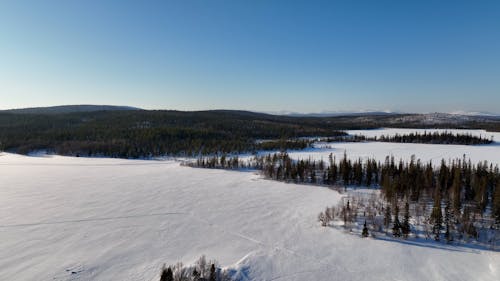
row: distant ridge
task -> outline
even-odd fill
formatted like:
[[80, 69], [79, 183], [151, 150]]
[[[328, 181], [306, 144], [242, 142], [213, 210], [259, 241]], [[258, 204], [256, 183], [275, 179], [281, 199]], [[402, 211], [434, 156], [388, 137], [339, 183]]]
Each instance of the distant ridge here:
[[1, 112], [15, 113], [22, 114], [57, 114], [66, 113], [83, 112], [106, 111], [120, 111], [143, 110], [135, 107], [125, 106], [101, 105], [62, 105], [60, 106], [40, 107], [24, 108], [4, 110], [0, 111]]
[[405, 114], [403, 113], [398, 112], [378, 111], [360, 111], [358, 112], [331, 112], [309, 113], [302, 113], [288, 112], [280, 115], [292, 116], [299, 117], [330, 117], [351, 116], [378, 116], [385, 115], [387, 116], [392, 115], [396, 115]]

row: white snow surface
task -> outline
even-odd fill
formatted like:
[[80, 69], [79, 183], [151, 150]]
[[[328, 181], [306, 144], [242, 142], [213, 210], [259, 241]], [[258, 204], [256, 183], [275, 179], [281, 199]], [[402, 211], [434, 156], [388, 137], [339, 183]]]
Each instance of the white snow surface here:
[[364, 239], [337, 229], [320, 227], [316, 215], [327, 206], [335, 205], [342, 195], [327, 188], [283, 183], [262, 179], [259, 175], [249, 172], [198, 169], [180, 166], [179, 162], [169, 161], [76, 158], [56, 156], [32, 157], [3, 153], [0, 157], [0, 280], [159, 280], [159, 273], [163, 263], [172, 264], [180, 261], [190, 265], [202, 254], [218, 260], [222, 265], [236, 270], [243, 280], [500, 280], [500, 253], [469, 248], [458, 248], [432, 242], [416, 245], [373, 239]]
[[[468, 133], [489, 138], [493, 137], [493, 143], [482, 145], [458, 145], [436, 144], [402, 143], [378, 142], [330, 142], [332, 143], [319, 142], [315, 143], [313, 148], [302, 150], [289, 151], [289, 155], [294, 159], [311, 159], [327, 161], [330, 154], [336, 157], [337, 162], [344, 157], [344, 151], [349, 158], [355, 160], [360, 158], [364, 160], [368, 158], [373, 158], [379, 161], [383, 162], [387, 156], [394, 156], [396, 162], [400, 160], [409, 161], [413, 155], [418, 159], [425, 163], [431, 161], [437, 166], [443, 158], [446, 162], [465, 158], [475, 164], [479, 162], [486, 161], [495, 165], [500, 165], [500, 133], [477, 130], [441, 129], [389, 129], [359, 130], [346, 131], [351, 135], [363, 135], [369, 137], [379, 136], [383, 135], [388, 136], [392, 136], [396, 134], [422, 133], [425, 131], [429, 133], [437, 132]], [[262, 152], [261, 154], [267, 154], [270, 152]]]

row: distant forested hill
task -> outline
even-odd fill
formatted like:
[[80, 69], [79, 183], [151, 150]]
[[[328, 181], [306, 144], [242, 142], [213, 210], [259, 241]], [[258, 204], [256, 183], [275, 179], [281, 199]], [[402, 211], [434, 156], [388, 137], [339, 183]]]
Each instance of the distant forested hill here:
[[259, 139], [277, 139], [310, 136], [327, 136], [345, 134], [336, 130], [335, 125], [324, 120], [315, 118], [300, 118], [276, 116], [258, 113], [238, 111], [205, 111], [195, 112], [134, 110], [136, 111], [105, 111], [56, 114], [26, 114], [0, 113], [0, 142], [4, 150], [22, 153], [26, 153], [35, 150], [44, 149], [65, 155], [102, 155], [114, 157], [142, 157], [162, 155], [194, 155], [221, 152], [236, 152], [251, 151], [257, 148], [255, 141]]
[[[405, 127], [480, 128], [500, 131], [500, 119], [464, 119], [459, 122], [455, 119], [445, 122], [426, 123], [429, 118], [409, 114], [387, 115], [319, 117], [298, 117], [273, 115], [243, 111], [220, 110], [191, 112], [156, 110], [132, 110], [94, 110], [58, 113], [54, 111], [0, 111], [0, 149], [20, 153], [43, 149], [62, 155], [101, 156], [132, 158], [165, 155], [191, 155], [238, 152], [249, 152], [259, 149], [278, 146], [256, 141], [266, 139], [284, 139], [316, 136], [328, 137], [345, 135], [341, 130], [386, 127]], [[296, 148], [303, 146], [303, 143], [280, 142], [281, 146]]]
[[107, 111], [137, 110], [141, 110], [140, 108], [125, 106], [100, 105], [99, 105], [61, 105], [63, 106], [40, 107], [25, 108], [4, 110], [0, 112], [5, 112], [23, 114], [59, 114], [63, 113], [84, 112]]

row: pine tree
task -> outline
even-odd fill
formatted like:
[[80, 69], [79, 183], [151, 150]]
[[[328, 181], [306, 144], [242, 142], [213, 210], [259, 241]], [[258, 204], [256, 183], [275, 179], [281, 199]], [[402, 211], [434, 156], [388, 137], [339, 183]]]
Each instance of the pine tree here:
[[450, 231], [450, 225], [452, 222], [452, 217], [450, 205], [450, 200], [448, 200], [446, 201], [445, 210], [445, 216], [444, 220], [445, 226], [445, 232], [444, 237], [446, 241], [446, 242], [450, 243], [449, 242], [453, 241], [453, 237]]
[[196, 269], [195, 267], [192, 274], [193, 278], [193, 281], [199, 281], [200, 277], [200, 274]]
[[403, 222], [401, 227], [402, 235], [403, 233], [403, 238], [408, 238], [410, 232], [410, 228], [409, 219], [410, 218], [409, 211], [409, 204], [410, 203], [406, 202], [405, 207], [405, 212]]
[[461, 199], [462, 179], [460, 169], [456, 168], [455, 167], [454, 171], [452, 187], [452, 192], [451, 192], [453, 200], [453, 207], [455, 214], [459, 214], [460, 213], [461, 203]]
[[362, 232], [362, 237], [368, 237], [369, 233], [368, 232], [367, 223], [366, 225], [366, 220], [365, 220]]
[[311, 183], [315, 184], [317, 179], [316, 178], [316, 174], [315, 170], [312, 170], [311, 175], [310, 173]]
[[173, 275], [172, 269], [169, 266], [168, 269], [166, 269], [164, 268], [161, 275], [160, 281], [172, 281], [174, 280]]
[[210, 271], [209, 280], [210, 281], [216, 281], [216, 273], [215, 264], [212, 264]]
[[390, 206], [388, 206], [385, 208], [384, 217], [384, 225], [387, 232], [391, 223], [392, 223], [391, 210]]
[[493, 208], [493, 217], [495, 220], [496, 224], [500, 224], [500, 176], [497, 180], [493, 194], [492, 202]]
[[441, 198], [439, 188], [437, 188], [433, 209], [431, 215], [431, 220], [434, 224], [433, 229], [434, 239], [437, 241], [441, 240], [440, 239], [440, 234], [442, 227], [442, 220], [443, 220], [441, 208]]
[[401, 237], [401, 224], [399, 220], [399, 208], [397, 204], [395, 204], [394, 220], [393, 227], [393, 236], [396, 237]]

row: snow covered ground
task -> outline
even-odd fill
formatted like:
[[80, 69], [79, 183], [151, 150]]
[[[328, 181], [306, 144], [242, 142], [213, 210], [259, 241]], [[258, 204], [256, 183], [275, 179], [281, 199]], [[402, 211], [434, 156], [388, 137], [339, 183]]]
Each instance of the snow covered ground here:
[[[223, 265], [236, 269], [250, 280], [500, 280], [500, 253], [467, 248], [457, 248], [431, 242], [423, 244], [412, 244], [360, 238], [332, 228], [322, 228], [316, 220], [317, 214], [327, 206], [335, 205], [340, 198], [340, 194], [326, 188], [288, 184], [265, 180], [253, 173], [189, 168], [172, 161], [73, 158], [69, 157], [29, 157], [3, 153], [0, 157], [0, 280], [159, 280], [160, 266], [181, 261], [190, 264], [203, 254], [216, 259]], [[359, 154], [376, 153], [372, 144], [366, 144], [366, 151], [357, 150]], [[345, 143], [335, 149], [343, 149]]]
[[305, 159], [309, 158], [328, 161], [328, 156], [332, 153], [338, 160], [342, 158], [345, 151], [348, 157], [355, 160], [359, 158], [374, 158], [380, 161], [384, 161], [387, 156], [394, 156], [397, 162], [400, 159], [409, 160], [412, 155], [424, 162], [432, 161], [435, 164], [439, 164], [442, 159], [447, 160], [463, 159], [464, 155], [474, 163], [477, 163], [485, 160], [496, 165], [500, 165], [500, 133], [488, 132], [481, 130], [429, 129], [388, 129], [362, 130], [352, 130], [347, 132], [352, 135], [363, 135], [368, 137], [381, 136], [381, 135], [392, 136], [396, 134], [406, 134], [414, 132], [422, 133], [426, 131], [431, 133], [437, 131], [442, 132], [446, 131], [456, 133], [469, 133], [473, 135], [491, 138], [493, 135], [494, 143], [486, 145], [454, 145], [432, 144], [397, 143], [379, 142], [343, 142], [325, 143], [323, 142], [315, 143], [313, 148], [300, 151], [290, 151], [290, 156], [295, 159]]
[[295, 159], [305, 159], [309, 158], [328, 161], [329, 154], [332, 153], [338, 160], [342, 159], [345, 151], [348, 157], [352, 159], [363, 158], [361, 159], [374, 158], [383, 162], [386, 156], [394, 156], [397, 161], [400, 159], [409, 160], [412, 155], [424, 162], [432, 161], [435, 164], [439, 164], [442, 159], [449, 160], [462, 159], [465, 154], [466, 159], [470, 159], [473, 164], [485, 160], [496, 165], [500, 165], [500, 145], [496, 144], [471, 146], [463, 145], [418, 144], [400, 143], [372, 142], [340, 142], [338, 143], [316, 143], [313, 148], [301, 151], [293, 151], [289, 152], [290, 156]]

